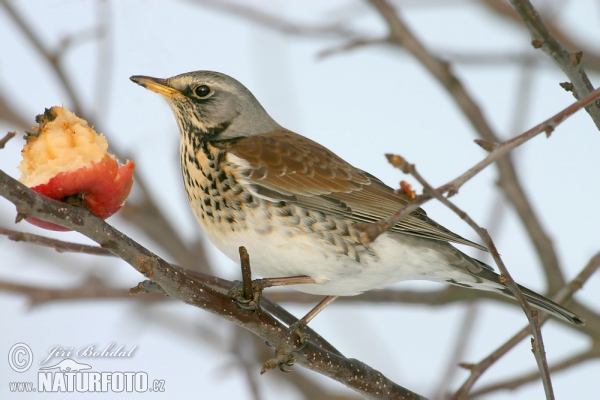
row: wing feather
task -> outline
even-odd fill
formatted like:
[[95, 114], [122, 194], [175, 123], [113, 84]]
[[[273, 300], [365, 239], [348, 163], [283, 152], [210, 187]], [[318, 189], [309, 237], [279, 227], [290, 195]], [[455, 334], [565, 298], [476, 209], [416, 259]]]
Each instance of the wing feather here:
[[[351, 165], [318, 143], [287, 130], [282, 129], [265, 134], [215, 142], [214, 145], [226, 150], [248, 164], [243, 177], [259, 195], [277, 201], [293, 202], [310, 209], [327, 213], [334, 213], [357, 222], [373, 222], [390, 216], [409, 203], [410, 199], [404, 194], [398, 193], [375, 177]], [[397, 232], [426, 238], [463, 244], [484, 250], [485, 248], [450, 231], [428, 217], [424, 210], [419, 208], [392, 229]]]

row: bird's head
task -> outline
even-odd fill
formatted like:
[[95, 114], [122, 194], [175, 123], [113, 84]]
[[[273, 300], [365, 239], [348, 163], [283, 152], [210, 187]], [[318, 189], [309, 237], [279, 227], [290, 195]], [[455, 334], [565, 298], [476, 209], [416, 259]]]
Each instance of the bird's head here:
[[131, 76], [132, 81], [146, 88], [162, 95], [168, 102], [174, 113], [181, 132], [185, 136], [190, 135], [199, 136], [206, 140], [222, 140], [256, 135], [269, 132], [280, 127], [267, 113], [250, 91], [238, 81], [224, 74], [210, 71], [195, 71], [164, 79], [142, 76]]

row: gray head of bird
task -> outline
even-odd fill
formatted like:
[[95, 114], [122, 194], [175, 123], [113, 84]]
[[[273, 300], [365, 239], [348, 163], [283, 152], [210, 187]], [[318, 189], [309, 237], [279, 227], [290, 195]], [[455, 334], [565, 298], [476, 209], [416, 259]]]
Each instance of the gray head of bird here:
[[138, 75], [129, 78], [134, 82], [150, 90], [160, 94], [166, 99], [174, 113], [182, 135], [198, 135], [208, 140], [222, 140], [256, 135], [272, 131], [281, 127], [268, 114], [250, 91], [238, 81], [231, 77], [221, 73], [209, 71], [195, 71], [164, 79]]

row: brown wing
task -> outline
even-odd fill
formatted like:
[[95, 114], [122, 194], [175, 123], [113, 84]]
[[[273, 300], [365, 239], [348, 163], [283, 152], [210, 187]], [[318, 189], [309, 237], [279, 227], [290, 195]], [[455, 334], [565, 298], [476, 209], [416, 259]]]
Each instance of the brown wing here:
[[[334, 213], [359, 222], [372, 222], [388, 217], [410, 202], [406, 195], [399, 194], [372, 175], [354, 167], [318, 143], [295, 133], [283, 129], [266, 134], [213, 143], [249, 163], [250, 167], [245, 174], [257, 193], [274, 201], [287, 201], [328, 213]], [[392, 229], [394, 231], [427, 238], [464, 244], [483, 250], [485, 248], [453, 233], [429, 218], [423, 210], [419, 208]]]

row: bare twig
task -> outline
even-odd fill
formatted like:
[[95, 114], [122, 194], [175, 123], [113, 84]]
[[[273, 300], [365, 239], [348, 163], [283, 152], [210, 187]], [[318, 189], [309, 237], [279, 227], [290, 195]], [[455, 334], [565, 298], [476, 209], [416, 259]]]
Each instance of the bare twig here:
[[[561, 123], [567, 118], [586, 105], [600, 98], [600, 90], [599, 88], [582, 99], [574, 103], [545, 121], [539, 124], [522, 134], [504, 142], [498, 144], [485, 142], [484, 146], [492, 152], [481, 161], [461, 175], [448, 183], [434, 190], [442, 194], [447, 192], [451, 195], [457, 193], [460, 187], [485, 168], [494, 162], [501, 162], [510, 151], [543, 132], [550, 133]], [[365, 223], [357, 224], [357, 228], [363, 231], [362, 239], [368, 243], [373, 241], [381, 234], [388, 230], [418, 208], [419, 206], [432, 199], [432, 195], [428, 192], [418, 197], [410, 204], [400, 210], [391, 217], [372, 223]], [[395, 163], [404, 163], [403, 159], [400, 156], [396, 161], [390, 160], [394, 166], [399, 166]], [[389, 154], [388, 157], [395, 157]]]
[[9, 132], [1, 139], [0, 140], [0, 149], [3, 149], [10, 139], [11, 139], [16, 136], [17, 132]]
[[325, 58], [337, 54], [345, 52], [366, 46], [374, 45], [379, 44], [383, 44], [388, 42], [388, 38], [387, 37], [383, 38], [363, 39], [355, 39], [341, 45], [319, 51], [317, 55], [318, 58]]
[[71, 83], [68, 79], [63, 69], [60, 64], [61, 60], [59, 56], [62, 52], [54, 53], [46, 49], [46, 48], [27, 23], [13, 7], [9, 1], [5, 0], [0, 0], [9, 15], [21, 31], [40, 54], [47, 62], [63, 87], [72, 105], [72, 111], [77, 115], [83, 115], [81, 103]]
[[[511, 0], [511, 3], [528, 28], [532, 38], [532, 46], [543, 51], [548, 56], [552, 58], [570, 80], [575, 98], [580, 99], [595, 89], [589, 79], [581, 63], [581, 59], [583, 55], [581, 52], [571, 52], [565, 49], [554, 36], [552, 36], [536, 10], [528, 0]], [[600, 101], [595, 104], [591, 104], [585, 107], [586, 110], [599, 129], [600, 129]]]
[[[545, 24], [552, 36], [567, 49], [576, 49], [583, 50], [584, 56], [581, 62], [584, 68], [598, 72], [600, 71], [600, 54], [597, 48], [586, 46], [585, 43], [575, 41], [569, 34], [571, 30], [562, 28], [559, 23], [555, 23], [552, 18], [545, 20]], [[503, 17], [507, 20], [515, 23], [522, 27], [523, 22], [521, 18], [514, 8], [510, 6], [508, 2], [493, 0], [480, 0], [480, 3], [485, 5], [496, 15]]]
[[[469, 377], [455, 393], [452, 399], [461, 399], [465, 397], [479, 377], [496, 361], [503, 356], [510, 350], [531, 333], [531, 326], [529, 324], [517, 333], [501, 346], [484, 359], [477, 364], [471, 365], [469, 369], [471, 373]], [[561, 303], [568, 299], [574, 293], [583, 287], [584, 283], [597, 271], [600, 266], [600, 253], [596, 253], [579, 274], [568, 284], [559, 290], [552, 300], [558, 303]], [[550, 316], [545, 313], [539, 317], [539, 324], [542, 325]]]
[[[385, 20], [389, 27], [390, 40], [413, 55], [438, 81], [449, 93], [482, 139], [491, 143], [499, 142], [498, 136], [493, 130], [485, 118], [481, 110], [458, 78], [452, 72], [449, 64], [432, 56], [410, 31], [397, 13], [386, 0], [371, 0], [371, 2]], [[564, 285], [564, 278], [552, 242], [544, 230], [521, 186], [515, 169], [509, 157], [505, 156], [497, 160], [497, 164], [500, 175], [499, 184], [516, 210], [526, 229], [546, 272], [546, 279], [549, 291], [554, 292]]]
[[283, 18], [279, 15], [258, 9], [239, 2], [235, 2], [218, 0], [187, 0], [197, 5], [207, 6], [217, 10], [227, 12], [228, 14], [241, 17], [248, 21], [254, 22], [262, 27], [267, 27], [285, 34], [324, 38], [330, 37], [335, 38], [364, 37], [362, 33], [339, 24], [335, 25], [330, 24], [318, 25], [311, 25], [300, 24]]
[[[0, 280], [0, 291], [22, 294], [27, 296], [30, 306], [37, 306], [51, 302], [58, 301], [85, 300], [112, 299], [116, 300], [120, 299], [131, 298], [128, 289], [109, 287], [100, 279], [93, 277], [89, 277], [86, 281], [76, 287], [68, 288], [53, 288], [22, 284]], [[162, 293], [150, 296], [137, 296], [136, 299], [146, 301], [161, 301], [167, 299]]]
[[212, 268], [203, 246], [198, 241], [191, 249], [185, 244], [175, 226], [163, 214], [159, 206], [153, 197], [149, 189], [145, 179], [138, 174], [134, 175], [136, 186], [136, 190], [140, 190], [142, 195], [140, 200], [136, 202], [130, 200], [126, 202], [119, 215], [128, 221], [134, 224], [141, 229], [153, 240], [168, 250], [171, 255], [176, 262], [187, 268], [196, 269], [203, 272], [210, 273]]
[[5, 235], [11, 240], [18, 242], [26, 242], [48, 247], [53, 248], [58, 252], [70, 252], [90, 254], [94, 255], [113, 256], [115, 255], [108, 250], [101, 247], [81, 244], [62, 241], [57, 239], [50, 238], [34, 234], [16, 231], [0, 227], [0, 234]]
[[521, 306], [531, 326], [534, 338], [532, 341], [532, 346], [541, 376], [547, 400], [553, 400], [554, 397], [543, 340], [538, 319], [538, 312], [532, 310], [525, 297], [507, 269], [498, 252], [494, 243], [486, 230], [477, 225], [471, 217], [438, 192], [422, 178], [417, 178], [419, 175], [414, 167], [412, 174], [421, 184], [425, 183], [424, 187], [429, 191], [433, 190], [433, 196], [438, 200], [447, 206], [468, 223], [480, 236], [490, 251], [501, 273], [501, 277], [505, 279], [505, 283]]
[[[478, 390], [471, 392], [467, 398], [475, 398], [482, 395], [502, 390], [514, 390], [525, 384], [535, 381], [540, 378], [539, 371], [533, 371], [518, 378], [511, 379], [506, 381], [484, 387]], [[549, 371], [553, 373], [561, 371], [590, 360], [600, 358], [600, 349], [597, 344], [591, 348], [575, 354], [549, 367]]]
[[507, 269], [498, 252], [494, 243], [486, 230], [479, 226], [470, 216], [455, 205], [432, 186], [419, 174], [414, 165], [404, 162], [398, 162], [399, 156], [387, 156], [393, 164], [404, 172], [412, 175], [423, 186], [425, 191], [452, 210], [462, 219], [469, 224], [473, 230], [477, 232], [488, 248], [505, 281], [504, 282], [523, 309], [531, 327], [534, 338], [532, 345], [539, 370], [541, 374], [546, 397], [550, 400], [554, 399], [554, 395], [544, 348], [543, 339], [537, 317], [538, 312], [532, 310], [523, 294]]

